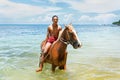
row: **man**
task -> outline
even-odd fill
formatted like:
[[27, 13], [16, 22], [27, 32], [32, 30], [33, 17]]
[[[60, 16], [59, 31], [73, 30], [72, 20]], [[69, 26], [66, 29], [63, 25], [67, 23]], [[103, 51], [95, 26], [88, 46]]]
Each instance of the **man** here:
[[45, 59], [45, 54], [47, 54], [50, 47], [53, 42], [57, 40], [59, 33], [62, 29], [62, 27], [58, 25], [58, 16], [54, 15], [52, 18], [52, 20], [53, 24], [49, 26], [48, 25], [47, 34], [46, 43], [44, 47], [42, 47], [42, 53], [40, 62], [39, 67], [36, 71], [37, 72], [42, 71], [43, 64]]

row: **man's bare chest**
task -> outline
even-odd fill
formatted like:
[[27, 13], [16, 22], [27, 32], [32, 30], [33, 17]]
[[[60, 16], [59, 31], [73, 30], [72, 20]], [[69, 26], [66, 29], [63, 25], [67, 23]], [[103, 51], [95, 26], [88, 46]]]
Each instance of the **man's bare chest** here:
[[54, 34], [54, 35], [59, 33], [59, 30], [57, 29], [52, 29], [51, 31], [50, 29], [50, 34]]

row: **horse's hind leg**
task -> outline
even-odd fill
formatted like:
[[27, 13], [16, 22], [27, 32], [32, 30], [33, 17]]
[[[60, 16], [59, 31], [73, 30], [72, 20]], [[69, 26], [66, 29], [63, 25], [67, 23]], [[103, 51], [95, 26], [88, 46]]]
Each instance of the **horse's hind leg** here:
[[52, 72], [55, 72], [55, 68], [58, 67], [56, 65], [52, 64]]
[[64, 66], [59, 66], [59, 69], [62, 70], [64, 69]]

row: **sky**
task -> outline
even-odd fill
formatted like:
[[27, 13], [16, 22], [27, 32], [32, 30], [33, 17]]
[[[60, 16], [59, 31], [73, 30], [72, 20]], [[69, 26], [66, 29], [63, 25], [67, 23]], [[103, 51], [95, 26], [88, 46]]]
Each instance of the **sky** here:
[[71, 23], [78, 24], [112, 24], [113, 21], [117, 21], [120, 20], [120, 0], [0, 0], [0, 24], [36, 24], [48, 24], [52, 22], [51, 19], [53, 15], [57, 15], [59, 18], [59, 23], [62, 24], [67, 24]]

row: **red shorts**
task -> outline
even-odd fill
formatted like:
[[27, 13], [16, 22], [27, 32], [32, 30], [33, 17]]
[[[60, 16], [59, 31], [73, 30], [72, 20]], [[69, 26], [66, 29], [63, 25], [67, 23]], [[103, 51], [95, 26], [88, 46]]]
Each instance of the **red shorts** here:
[[47, 42], [53, 43], [53, 42], [57, 40], [57, 38], [52, 36], [48, 38]]

